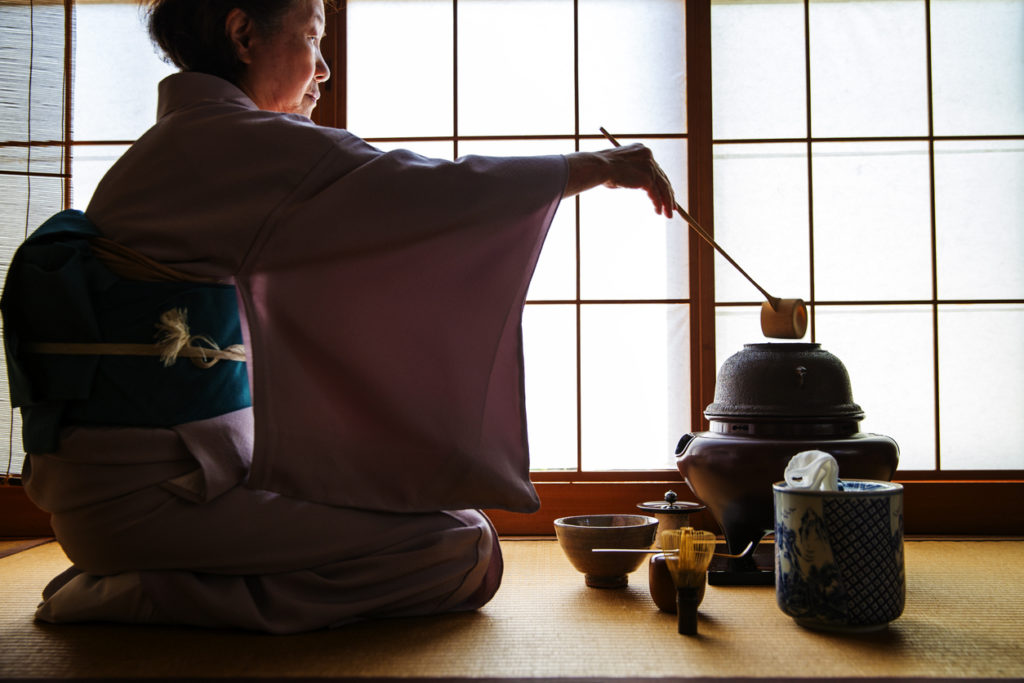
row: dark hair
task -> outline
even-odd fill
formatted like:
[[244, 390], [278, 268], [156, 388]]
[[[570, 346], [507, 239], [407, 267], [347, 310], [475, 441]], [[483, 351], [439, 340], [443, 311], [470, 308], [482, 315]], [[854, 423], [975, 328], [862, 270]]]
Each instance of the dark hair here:
[[239, 8], [252, 19], [258, 32], [265, 34], [274, 31], [295, 0], [142, 0], [150, 37], [166, 56], [167, 60], [183, 71], [200, 72], [215, 75], [237, 84], [244, 69], [226, 32], [226, 18], [232, 9]]

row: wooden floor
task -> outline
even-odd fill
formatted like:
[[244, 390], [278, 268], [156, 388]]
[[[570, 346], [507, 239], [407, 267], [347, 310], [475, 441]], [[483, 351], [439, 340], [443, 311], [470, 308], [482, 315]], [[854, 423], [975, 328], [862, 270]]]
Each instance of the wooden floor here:
[[674, 616], [659, 612], [648, 595], [646, 569], [632, 574], [628, 588], [616, 590], [589, 589], [552, 540], [505, 540], [506, 576], [498, 597], [477, 613], [367, 622], [336, 630], [293, 636], [269, 636], [242, 632], [102, 624], [55, 626], [33, 622], [33, 612], [46, 581], [69, 563], [55, 543], [38, 546], [0, 559], [0, 679], [231, 678], [291, 679], [397, 678], [501, 680], [607, 680], [743, 678], [930, 679], [1024, 678], [1024, 541], [907, 541], [908, 600], [905, 614], [883, 631], [854, 637], [803, 630], [775, 606], [774, 588], [710, 586], [700, 611], [699, 636], [679, 636]]

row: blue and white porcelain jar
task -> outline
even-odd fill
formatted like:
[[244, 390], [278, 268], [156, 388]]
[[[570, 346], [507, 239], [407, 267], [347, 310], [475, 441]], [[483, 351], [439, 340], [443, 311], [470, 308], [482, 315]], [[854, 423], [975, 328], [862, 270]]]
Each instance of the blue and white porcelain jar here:
[[773, 485], [775, 513], [775, 564], [776, 596], [779, 607], [803, 626], [817, 629], [859, 632], [881, 629], [902, 614], [905, 601], [905, 576], [903, 542], [903, 486], [897, 483], [869, 480], [841, 480], [839, 490], [831, 491], [791, 487], [784, 480]]

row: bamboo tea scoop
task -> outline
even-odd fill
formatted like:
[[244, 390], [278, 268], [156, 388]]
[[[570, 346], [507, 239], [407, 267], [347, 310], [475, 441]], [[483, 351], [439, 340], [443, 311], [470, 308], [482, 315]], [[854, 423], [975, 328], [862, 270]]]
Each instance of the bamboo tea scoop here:
[[[674, 200], [674, 209], [690, 226], [695, 232], [716, 250], [767, 299], [761, 307], [761, 328], [765, 337], [792, 339], [802, 338], [806, 332], [808, 318], [805, 304], [802, 299], [784, 299], [772, 296], [751, 277], [713, 238], [691, 215], [680, 206], [678, 202]], [[622, 146], [605, 128], [599, 127], [602, 134], [616, 147]]]

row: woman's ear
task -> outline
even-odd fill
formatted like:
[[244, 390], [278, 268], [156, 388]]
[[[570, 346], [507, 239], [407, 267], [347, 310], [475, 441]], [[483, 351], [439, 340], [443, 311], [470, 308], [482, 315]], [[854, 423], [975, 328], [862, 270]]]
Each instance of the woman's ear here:
[[237, 7], [231, 9], [225, 20], [225, 32], [233, 47], [239, 61], [245, 64], [250, 64], [252, 60], [250, 52], [251, 40], [254, 28], [253, 21], [244, 11]]

